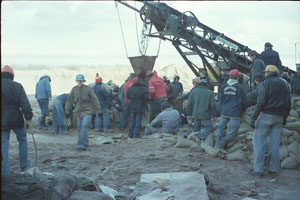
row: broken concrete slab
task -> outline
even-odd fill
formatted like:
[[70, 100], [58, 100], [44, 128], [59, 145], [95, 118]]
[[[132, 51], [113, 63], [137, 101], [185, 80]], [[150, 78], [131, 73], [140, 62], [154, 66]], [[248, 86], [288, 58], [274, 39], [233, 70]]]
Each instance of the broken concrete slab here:
[[112, 200], [114, 199], [109, 196], [100, 192], [90, 191], [77, 190], [73, 192], [71, 196], [66, 200], [87, 200], [85, 199], [94, 200]]
[[95, 144], [99, 145], [104, 144], [113, 144], [114, 142], [114, 140], [112, 138], [103, 136], [98, 136], [100, 137], [95, 138], [92, 143]]
[[[142, 174], [141, 177], [140, 181], [142, 182], [149, 183], [153, 183], [154, 180], [163, 180], [168, 182], [169, 183], [161, 187], [164, 191], [170, 193], [171, 196], [174, 196], [175, 199], [187, 200], [188, 199], [195, 199], [208, 200], [208, 196], [205, 182], [204, 177], [202, 174], [195, 172], [184, 172], [180, 173], [160, 173], [146, 174]], [[151, 200], [156, 200], [153, 195]], [[157, 200], [161, 199], [162, 198], [157, 198]]]
[[275, 189], [273, 193], [273, 200], [299, 200], [300, 198], [300, 192], [298, 191], [299, 192], [285, 190]]

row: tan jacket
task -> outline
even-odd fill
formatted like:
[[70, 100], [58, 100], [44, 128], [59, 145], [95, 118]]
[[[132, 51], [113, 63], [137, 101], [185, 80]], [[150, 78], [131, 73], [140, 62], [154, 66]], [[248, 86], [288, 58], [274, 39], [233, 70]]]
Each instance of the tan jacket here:
[[79, 117], [83, 117], [87, 115], [98, 113], [101, 113], [102, 111], [100, 107], [100, 105], [96, 96], [94, 92], [91, 88], [86, 85], [82, 85], [81, 87], [77, 86], [73, 87], [68, 98], [66, 102], [65, 109], [67, 114], [71, 112], [72, 108], [72, 105], [75, 104], [75, 108], [74, 110], [78, 118]]

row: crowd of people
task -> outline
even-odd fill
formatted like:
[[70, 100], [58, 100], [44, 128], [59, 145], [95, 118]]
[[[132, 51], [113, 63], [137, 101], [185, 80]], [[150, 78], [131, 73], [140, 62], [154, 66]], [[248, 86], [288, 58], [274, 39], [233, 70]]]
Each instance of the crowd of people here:
[[[235, 136], [239, 128], [243, 112], [250, 106], [255, 106], [255, 110], [251, 118], [251, 125], [255, 130], [253, 135], [254, 169], [248, 173], [254, 176], [261, 177], [263, 173], [266, 143], [267, 138], [269, 138], [268, 152], [268, 171], [275, 176], [279, 171], [279, 149], [281, 128], [285, 123], [291, 107], [291, 96], [300, 96], [300, 66], [297, 64], [297, 73], [293, 75], [290, 83], [281, 77], [282, 68], [278, 53], [273, 50], [271, 43], [265, 43], [265, 50], [260, 55], [254, 51], [249, 52], [249, 56], [252, 61], [250, 78], [253, 89], [248, 95], [243, 85], [239, 83], [240, 72], [236, 69], [230, 70], [228, 81], [221, 87], [216, 96], [209, 86], [209, 77], [196, 77], [192, 80], [193, 88], [187, 93], [183, 95], [183, 86], [180, 82], [180, 77], [176, 74], [172, 82], [166, 77], [160, 78], [156, 71], [149, 71], [138, 74], [131, 73], [125, 82], [119, 87], [107, 90], [103, 84], [103, 78], [97, 73], [95, 77], [95, 84], [92, 88], [85, 84], [86, 80], [83, 74], [78, 74], [75, 78], [76, 84], [69, 93], [63, 94], [56, 97], [53, 102], [52, 121], [52, 133], [69, 134], [66, 119], [77, 117], [78, 135], [77, 148], [84, 151], [89, 147], [88, 132], [93, 122], [95, 131], [110, 133], [113, 127], [123, 130], [129, 125], [128, 134], [129, 139], [140, 138], [144, 119], [145, 123], [144, 136], [159, 132], [163, 132], [175, 134], [185, 123], [193, 124], [192, 132], [199, 132], [191, 138], [199, 144], [214, 130], [213, 120], [218, 117], [219, 121], [216, 134], [216, 148], [226, 154], [226, 146]], [[7, 65], [1, 69], [2, 89], [1, 135], [2, 165], [2, 175], [9, 174], [9, 163], [8, 150], [10, 131], [14, 131], [19, 142], [20, 152], [20, 166], [23, 171], [29, 164], [26, 132], [26, 128], [30, 128], [30, 122], [33, 116], [32, 109], [22, 85], [14, 81], [14, 70]], [[39, 129], [48, 129], [45, 119], [48, 114], [49, 102], [52, 98], [51, 89], [51, 77], [46, 75], [41, 77], [36, 86], [36, 92], [35, 96], [38, 102], [42, 113], [39, 125]], [[115, 127], [110, 123], [109, 110], [113, 113], [116, 122]], [[178, 109], [178, 102], [187, 101], [187, 105], [182, 109]]]

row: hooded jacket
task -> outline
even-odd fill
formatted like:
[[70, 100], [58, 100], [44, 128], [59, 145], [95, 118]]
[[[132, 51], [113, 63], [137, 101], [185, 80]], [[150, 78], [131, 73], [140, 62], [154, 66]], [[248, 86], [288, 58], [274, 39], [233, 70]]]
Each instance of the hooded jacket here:
[[242, 85], [238, 83], [238, 81], [233, 79], [229, 79], [225, 85], [223, 85], [219, 94], [219, 101], [221, 108], [221, 114], [226, 116], [233, 117], [241, 117], [243, 111], [247, 109], [248, 105], [247, 97], [246, 94], [245, 90]]
[[211, 119], [212, 116], [217, 116], [218, 114], [213, 92], [211, 90], [204, 86], [195, 86], [193, 90], [191, 92], [188, 99], [187, 110], [187, 115], [189, 116], [193, 116], [193, 118], [198, 119], [205, 119], [203, 120]]
[[252, 116], [252, 119], [256, 120], [260, 113], [261, 112], [268, 114], [279, 116], [287, 117], [291, 108], [290, 88], [288, 84], [283, 78], [279, 77], [278, 73], [276, 72], [271, 72], [266, 78], [259, 88], [256, 108]]
[[35, 97], [37, 100], [44, 99], [48, 99], [52, 97], [50, 82], [48, 76], [42, 76], [39, 81], [36, 85], [36, 90]]
[[132, 86], [128, 88], [128, 90], [126, 94], [127, 98], [129, 101], [129, 112], [134, 113], [142, 113], [148, 110], [147, 104], [149, 101], [149, 93], [147, 84], [141, 79], [137, 79], [137, 80]]
[[96, 113], [101, 113], [102, 111], [100, 107], [100, 105], [95, 93], [91, 88], [86, 85], [81, 85], [83, 86], [77, 86], [73, 87], [68, 98], [67, 99], [65, 107], [66, 114], [68, 114], [71, 112], [73, 104], [75, 104], [75, 106], [74, 110], [77, 116], [81, 118], [87, 115], [91, 115]]
[[167, 97], [167, 93], [168, 87], [165, 83], [163, 79], [159, 77], [158, 76], [156, 71], [154, 71], [153, 74], [148, 83], [149, 88], [150, 98], [153, 99], [164, 97]]
[[8, 72], [2, 72], [1, 75], [1, 129], [8, 129], [19, 128], [24, 127], [24, 116], [26, 120], [31, 120], [33, 116], [32, 109], [24, 89], [20, 83], [13, 81], [13, 75]]

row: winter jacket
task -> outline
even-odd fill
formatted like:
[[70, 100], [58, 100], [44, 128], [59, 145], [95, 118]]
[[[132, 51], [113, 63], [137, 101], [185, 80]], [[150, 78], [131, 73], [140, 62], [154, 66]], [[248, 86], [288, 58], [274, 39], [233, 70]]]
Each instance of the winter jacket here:
[[253, 62], [251, 66], [251, 79], [253, 84], [254, 82], [254, 80], [255, 76], [259, 74], [264, 75], [265, 65], [265, 64], [261, 57], [257, 57]]
[[151, 126], [155, 127], [159, 129], [159, 132], [174, 133], [178, 132], [180, 120], [180, 116], [179, 112], [171, 107], [170, 107], [165, 109], [159, 114], [158, 114], [156, 118], [151, 122]]
[[139, 78], [136, 77], [132, 79], [127, 81], [124, 86], [124, 103], [127, 104], [129, 103], [129, 100], [127, 98], [127, 92], [128, 88], [132, 86], [137, 80]]
[[101, 82], [96, 82], [96, 83], [93, 88], [94, 91], [97, 97], [99, 102], [102, 109], [107, 108], [108, 108], [108, 102], [110, 95], [111, 97], [111, 92], [109, 92], [103, 87]]
[[282, 74], [282, 65], [278, 52], [275, 51], [271, 49], [267, 49], [261, 53], [262, 60], [264, 61], [265, 65], [265, 66], [270, 65], [275, 65], [278, 69], [280, 74], [281, 72]]
[[300, 75], [298, 74], [294, 74], [291, 79], [291, 90], [292, 94], [296, 95], [300, 95]]
[[167, 97], [167, 92], [168, 88], [163, 79], [157, 76], [157, 73], [154, 73], [152, 77], [150, 79], [148, 83], [150, 96], [151, 99], [154, 99], [163, 97]]
[[242, 85], [238, 83], [238, 81], [233, 79], [229, 79], [225, 85], [223, 85], [219, 94], [219, 101], [221, 108], [221, 114], [226, 116], [233, 117], [241, 117], [243, 111], [247, 109], [248, 103], [245, 90]]
[[187, 110], [187, 115], [189, 116], [193, 116], [193, 118], [198, 119], [203, 119], [208, 120], [206, 119], [211, 119], [212, 116], [216, 116], [218, 115], [215, 101], [213, 92], [211, 90], [204, 86], [196, 86], [193, 88], [195, 88], [190, 94], [188, 99]]
[[37, 100], [44, 99], [48, 99], [52, 97], [50, 82], [48, 76], [45, 76], [41, 77], [39, 81], [36, 85], [36, 90], [35, 97]]
[[89, 115], [102, 112], [99, 102], [95, 93], [91, 88], [86, 85], [82, 85], [81, 87], [77, 86], [73, 87], [68, 98], [67, 99], [65, 107], [66, 114], [68, 114], [71, 112], [73, 104], [75, 104], [75, 106], [74, 110], [77, 116], [77, 117], [81, 118], [87, 115]]
[[279, 77], [278, 73], [274, 72], [271, 72], [266, 78], [259, 88], [256, 108], [252, 116], [252, 119], [256, 120], [260, 113], [261, 112], [268, 114], [287, 117], [291, 108], [290, 88], [288, 84], [283, 78]]
[[24, 127], [24, 120], [23, 115], [26, 120], [31, 120], [33, 116], [32, 109], [26, 94], [23, 87], [20, 83], [13, 81], [13, 75], [7, 72], [1, 72], [1, 82], [2, 80], [1, 87], [1, 129], [8, 129], [19, 128]]
[[168, 84], [167, 95], [167, 99], [168, 99], [167, 101], [172, 105], [174, 105], [176, 101], [176, 87], [175, 89], [174, 85], [170, 84]]
[[139, 113], [147, 111], [148, 107], [147, 108], [147, 104], [149, 101], [149, 93], [147, 84], [141, 79], [137, 79], [137, 80], [132, 86], [128, 88], [128, 90], [126, 94], [127, 98], [129, 101], [129, 112], [134, 113]]
[[176, 82], [174, 81], [170, 84], [173, 84], [175, 86], [176, 90], [176, 97], [177, 97], [183, 93], [183, 86], [181, 82]]

